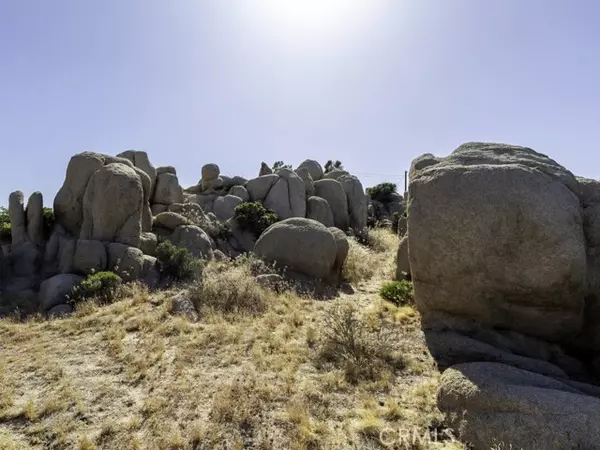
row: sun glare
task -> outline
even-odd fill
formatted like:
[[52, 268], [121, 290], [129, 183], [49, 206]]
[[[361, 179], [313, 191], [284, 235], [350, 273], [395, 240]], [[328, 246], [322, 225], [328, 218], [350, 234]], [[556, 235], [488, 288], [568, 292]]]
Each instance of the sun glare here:
[[244, 4], [246, 12], [251, 14], [251, 19], [266, 31], [276, 32], [280, 37], [295, 38], [305, 40], [314, 39], [343, 38], [371, 24], [373, 19], [381, 15], [383, 8], [384, 0], [250, 0]]

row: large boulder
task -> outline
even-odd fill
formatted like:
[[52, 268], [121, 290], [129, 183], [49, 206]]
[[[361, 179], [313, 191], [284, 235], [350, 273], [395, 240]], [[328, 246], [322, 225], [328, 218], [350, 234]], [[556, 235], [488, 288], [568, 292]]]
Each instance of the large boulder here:
[[330, 276], [334, 267], [338, 255], [337, 250], [336, 239], [330, 231], [322, 224], [314, 220], [303, 218], [290, 218], [277, 223], [265, 230], [256, 243], [254, 250], [257, 255], [264, 260], [311, 277], [324, 279]]
[[331, 279], [334, 283], [339, 284], [342, 279], [342, 269], [347, 257], [349, 250], [349, 243], [347, 238], [344, 232], [337, 228], [333, 227], [329, 227], [328, 229], [335, 239], [336, 243], [336, 259], [332, 270]]
[[451, 367], [442, 374], [438, 396], [438, 407], [448, 416], [450, 428], [460, 433], [461, 440], [469, 443], [475, 450], [495, 448], [534, 449], [556, 450], [597, 448], [600, 441], [600, 423], [597, 419], [600, 414], [600, 399], [586, 394], [599, 391], [597, 387], [569, 383], [528, 371], [497, 363], [467, 363]]
[[60, 274], [46, 280], [41, 283], [39, 294], [39, 300], [40, 306], [43, 311], [47, 311], [58, 305], [67, 303], [69, 295], [74, 287], [78, 285], [84, 278], [80, 276], [72, 274]]
[[95, 171], [90, 178], [83, 199], [83, 222], [81, 226], [80, 239], [116, 242], [134, 246], [140, 246], [140, 234], [142, 230], [142, 214], [145, 207], [144, 200], [144, 191], [141, 178], [134, 169], [123, 164], [113, 163], [104, 166]]
[[94, 240], [78, 240], [76, 245], [75, 252], [73, 256], [73, 270], [78, 273], [85, 274], [102, 271], [106, 269], [108, 262], [106, 248], [102, 242]]
[[169, 172], [163, 172], [157, 175], [157, 179], [153, 202], [165, 205], [169, 205], [175, 203], [183, 203], [184, 199], [183, 190], [180, 185], [176, 174]]
[[346, 193], [341, 183], [336, 180], [330, 179], [322, 179], [314, 183], [316, 196], [323, 198], [328, 202], [332, 212], [335, 226], [340, 229], [346, 231], [349, 225], [348, 204]]
[[185, 225], [179, 227], [175, 230], [170, 238], [174, 245], [178, 247], [187, 249], [193, 256], [209, 260], [213, 258], [212, 247], [213, 245], [211, 240], [204, 230], [196, 226], [190, 225]]
[[[65, 180], [54, 201], [54, 212], [57, 224], [61, 225], [71, 236], [77, 236], [83, 239], [95, 238], [97, 234], [94, 222], [101, 221], [101, 233], [110, 233], [116, 231], [107, 229], [105, 222], [112, 220], [116, 221], [108, 229], [120, 221], [127, 219], [115, 217], [130, 210], [131, 216], [127, 228], [116, 233], [121, 236], [132, 231], [139, 216], [140, 228], [147, 231], [151, 226], [151, 214], [149, 202], [151, 197], [152, 183], [150, 176], [143, 170], [135, 166], [129, 159], [90, 152], [83, 152], [72, 157], [67, 168]], [[90, 200], [96, 203], [96, 215], [112, 205], [116, 205], [116, 210], [105, 217], [101, 214], [95, 218], [89, 215], [93, 209]], [[127, 179], [136, 185], [133, 190], [142, 192], [140, 196], [128, 197], [130, 191], [125, 187]], [[106, 181], [111, 178], [110, 191], [104, 192], [100, 189], [102, 181]], [[134, 241], [139, 238], [134, 235], [128, 238]], [[124, 199], [114, 195], [125, 195]], [[102, 172], [94, 178], [98, 171]], [[84, 223], [86, 229], [82, 230]], [[132, 203], [137, 203], [133, 208]], [[110, 166], [109, 170], [104, 168]]]
[[43, 205], [43, 195], [39, 192], [34, 192], [28, 199], [26, 210], [25, 209], [27, 224], [27, 228], [26, 226], [28, 240], [37, 246], [43, 245], [44, 240]]
[[409, 189], [410, 203], [408, 221], [409, 259], [417, 307], [425, 318], [430, 312], [440, 311], [472, 319], [484, 326], [510, 329], [555, 342], [565, 342], [574, 337], [582, 328], [586, 285], [586, 243], [578, 194], [579, 184], [572, 174], [549, 158], [526, 148], [496, 144], [471, 143], [462, 146], [443, 160], [427, 154], [413, 162]]
[[263, 201], [275, 183], [279, 181], [280, 177], [275, 174], [268, 174], [249, 180], [248, 181], [245, 186], [249, 194], [251, 201]]
[[321, 165], [317, 161], [313, 160], [307, 159], [299, 165], [297, 170], [305, 168], [309, 172], [310, 176], [313, 181], [317, 181], [323, 178], [323, 169]]
[[320, 197], [312, 196], [307, 199], [307, 218], [315, 220], [321, 223], [329, 228], [334, 226], [334, 221], [332, 212], [330, 207], [327, 201]]
[[210, 181], [215, 180], [219, 177], [220, 173], [219, 165], [215, 164], [211, 163], [212, 164], [207, 164], [202, 167], [201, 172], [201, 179], [204, 181]]
[[410, 263], [409, 259], [408, 238], [404, 236], [400, 241], [397, 253], [396, 264], [396, 280], [399, 281], [410, 279]]
[[152, 165], [146, 152], [142, 151], [128, 150], [117, 155], [117, 157], [125, 158], [132, 162], [134, 166], [140, 169], [147, 174], [150, 180], [150, 188], [149, 192], [152, 193], [156, 184], [157, 172], [156, 168]]
[[314, 182], [307, 167], [301, 167], [296, 170], [296, 174], [303, 180], [305, 187], [305, 194], [306, 198], [310, 197], [314, 195]]
[[100, 169], [105, 164], [105, 155], [89, 152], [84, 152], [73, 156], [70, 160], [67, 168], [65, 180], [54, 201], [54, 210], [56, 222], [64, 227], [66, 231], [73, 235], [78, 235], [83, 221], [83, 198], [90, 179], [93, 173]]
[[108, 260], [108, 268], [117, 274], [126, 282], [142, 279], [145, 274], [145, 265], [144, 255], [140, 249], [122, 244], [118, 243], [111, 243], [107, 246]]
[[274, 184], [265, 198], [264, 203], [265, 208], [270, 209], [277, 213], [279, 219], [286, 219], [292, 217], [305, 217], [306, 213], [305, 186], [304, 181], [294, 172], [290, 169], [280, 169], [276, 172], [279, 177], [278, 181]]
[[213, 211], [218, 220], [222, 221], [226, 221], [233, 217], [235, 210], [236, 206], [243, 202], [242, 198], [232, 195], [227, 195], [222, 197], [218, 197], [214, 202], [213, 207]]
[[346, 195], [348, 204], [349, 222], [350, 227], [357, 231], [365, 230], [367, 226], [367, 203], [363, 187], [360, 181], [357, 177], [349, 175], [343, 175], [338, 180], [341, 184]]
[[165, 228], [170, 230], [174, 230], [181, 225], [186, 225], [190, 223], [187, 218], [182, 215], [175, 212], [167, 211], [159, 214], [154, 217], [154, 225], [160, 227]]
[[12, 246], [15, 247], [21, 245], [27, 241], [27, 231], [26, 214], [24, 204], [24, 197], [22, 191], [14, 191], [9, 196], [9, 207], [8, 209], [11, 226], [11, 230]]
[[231, 195], [241, 198], [243, 202], [248, 202], [250, 199], [249, 193], [243, 185], [235, 185], [230, 188], [229, 193]]

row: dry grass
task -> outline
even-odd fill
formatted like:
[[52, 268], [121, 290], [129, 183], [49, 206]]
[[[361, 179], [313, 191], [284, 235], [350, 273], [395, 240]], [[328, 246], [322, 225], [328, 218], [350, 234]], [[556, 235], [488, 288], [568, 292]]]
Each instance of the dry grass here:
[[395, 257], [399, 243], [399, 239], [397, 235], [386, 229], [373, 229], [369, 231], [369, 246], [358, 243], [354, 238], [349, 239], [350, 246], [348, 256], [343, 271], [344, 278], [353, 284], [358, 284], [369, 281], [375, 278], [386, 280], [392, 280], [395, 273]]
[[[419, 431], [441, 424], [441, 415], [434, 405], [438, 374], [425, 346], [417, 313], [410, 307], [398, 308], [378, 298], [377, 291], [393, 263], [394, 247], [382, 253], [366, 250], [376, 265], [370, 279], [359, 284], [354, 295], [340, 294], [339, 298], [326, 302], [269, 292], [255, 285], [247, 263], [213, 263], [207, 267], [204, 286], [195, 288], [196, 301], [201, 310], [201, 320], [196, 324], [170, 314], [170, 298], [176, 291], [152, 294], [138, 285], [128, 285], [125, 299], [104, 307], [88, 302], [78, 305], [75, 314], [65, 319], [45, 321], [35, 317], [28, 321], [0, 320], [0, 449], [6, 449], [206, 449], [303, 449], [382, 448], [378, 435], [385, 430], [416, 427]], [[320, 364], [326, 347], [334, 357], [326, 364]], [[331, 328], [332, 323], [349, 325], [354, 332], [343, 334], [344, 327]], [[374, 364], [372, 371], [363, 372], [362, 363]], [[357, 346], [348, 345], [348, 336], [355, 336]], [[352, 314], [344, 313], [350, 302]]]

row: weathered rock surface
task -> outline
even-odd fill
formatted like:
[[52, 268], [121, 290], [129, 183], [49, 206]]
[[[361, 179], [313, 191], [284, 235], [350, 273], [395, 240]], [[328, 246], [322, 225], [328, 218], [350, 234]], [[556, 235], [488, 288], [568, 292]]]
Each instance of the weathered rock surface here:
[[330, 207], [327, 201], [320, 197], [314, 196], [310, 196], [307, 201], [307, 218], [315, 220], [321, 223], [329, 228], [334, 226], [334, 220], [332, 212]]
[[172, 230], [173, 230], [180, 226], [189, 224], [188, 220], [180, 214], [173, 212], [168, 211], [158, 214], [154, 219], [154, 225]]
[[349, 221], [350, 227], [357, 231], [365, 230], [367, 226], [367, 203], [364, 189], [360, 181], [357, 177], [349, 175], [342, 175], [338, 180], [342, 186], [347, 198], [348, 205]]
[[223, 222], [228, 220], [233, 217], [235, 211], [235, 207], [243, 202], [241, 198], [234, 195], [225, 195], [225, 196], [216, 198], [213, 205], [213, 211], [218, 220]]
[[303, 180], [295, 173], [290, 169], [279, 169], [276, 174], [279, 178], [269, 191], [264, 200], [264, 206], [276, 212], [280, 219], [286, 219], [292, 217], [305, 217], [306, 213], [305, 186]]
[[194, 257], [201, 257], [210, 261], [213, 257], [212, 248], [212, 243], [210, 238], [204, 230], [196, 226], [191, 225], [179, 226], [170, 238], [177, 247], [186, 248]]
[[43, 311], [48, 311], [55, 306], [66, 303], [73, 287], [77, 286], [84, 278], [80, 276], [72, 274], [59, 274], [42, 282], [39, 293], [39, 300], [40, 306]]
[[142, 230], [142, 215], [144, 206], [144, 192], [142, 182], [136, 171], [130, 167], [119, 163], [113, 163], [100, 168], [93, 173], [87, 186], [83, 200], [83, 222], [81, 226], [80, 239], [122, 243], [138, 247], [140, 243], [140, 234]]
[[307, 169], [313, 181], [317, 181], [323, 178], [323, 169], [321, 165], [316, 161], [307, 159], [298, 166], [298, 170], [303, 168]]
[[165, 172], [158, 174], [153, 202], [154, 203], [169, 205], [175, 203], [183, 203], [184, 200], [183, 191], [175, 174], [170, 172]]
[[600, 399], [585, 394], [582, 390], [552, 378], [498, 363], [468, 363], [452, 367], [442, 374], [438, 396], [438, 406], [448, 417], [452, 428], [461, 432], [461, 440], [468, 442], [476, 449], [488, 449], [500, 444], [507, 448], [560, 450], [578, 448], [597, 448], [600, 441], [600, 422], [596, 419], [600, 413]]
[[108, 261], [106, 247], [102, 242], [94, 240], [84, 240], [82, 239], [77, 241], [72, 265], [74, 271], [78, 273], [86, 275], [95, 272], [104, 271], [107, 267]]
[[323, 179], [314, 183], [316, 196], [323, 198], [328, 202], [332, 212], [335, 226], [344, 231], [348, 229], [349, 221], [347, 197], [342, 185], [338, 181], [331, 179]]
[[256, 243], [254, 250], [256, 254], [267, 262], [271, 262], [309, 276], [317, 278], [327, 278], [332, 273], [337, 257], [337, 249], [336, 240], [329, 230], [322, 224], [314, 220], [303, 218], [290, 218], [277, 223], [268, 228], [260, 237]]
[[257, 178], [252, 179], [247, 182], [245, 186], [250, 196], [251, 201], [263, 201], [275, 183], [280, 179], [278, 175], [274, 174], [267, 174], [269, 175], [260, 176]]
[[427, 166], [422, 170], [423, 158], [412, 163], [410, 189], [411, 204], [408, 219], [408, 235], [410, 251], [410, 266], [418, 309], [424, 314], [437, 310], [474, 318], [485, 326], [506, 328], [558, 342], [573, 338], [582, 329], [584, 294], [586, 286], [586, 250], [579, 200], [575, 193], [578, 189], [578, 183], [571, 174], [552, 160], [529, 149], [497, 144], [466, 144], [445, 159], [427, 159]]
[[397, 253], [396, 280], [399, 281], [410, 279], [410, 263], [409, 259], [408, 238], [404, 236], [400, 241]]

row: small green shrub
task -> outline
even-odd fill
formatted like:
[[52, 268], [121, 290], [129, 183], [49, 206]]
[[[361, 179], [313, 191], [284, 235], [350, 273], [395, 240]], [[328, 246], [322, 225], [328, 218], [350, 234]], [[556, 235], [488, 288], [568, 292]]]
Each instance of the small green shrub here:
[[292, 168], [292, 166], [288, 164], [286, 164], [282, 161], [276, 161], [273, 166], [272, 169], [274, 171], [278, 170], [283, 168], [290, 169]]
[[11, 236], [11, 228], [10, 219], [8, 211], [5, 207], [0, 207], [0, 240], [10, 240]]
[[42, 212], [43, 230], [44, 236], [47, 240], [49, 238], [55, 223], [55, 216], [52, 208], [43, 207]]
[[88, 275], [79, 285], [73, 288], [70, 297], [70, 303], [75, 304], [90, 299], [94, 299], [104, 304], [112, 303], [120, 298], [120, 288], [122, 284], [122, 278], [115, 273], [108, 271], [104, 271]]
[[324, 167], [325, 171], [323, 172], [328, 173], [336, 169], [343, 170], [344, 168], [342, 162], [338, 160], [335, 161], [329, 160], [325, 163]]
[[[8, 211], [5, 207], [0, 207], [0, 240], [10, 240], [11, 236], [11, 226], [10, 219]], [[42, 212], [43, 230], [44, 235], [45, 239], [48, 239], [50, 235], [54, 225], [55, 221], [54, 213], [52, 208], [43, 208]]]
[[178, 248], [168, 241], [164, 240], [157, 245], [156, 255], [161, 265], [161, 271], [170, 278], [179, 281], [191, 281], [198, 277], [202, 272], [203, 268], [203, 263], [201, 259], [193, 257], [186, 248]]
[[245, 202], [235, 206], [234, 218], [240, 227], [253, 233], [257, 238], [270, 226], [278, 221], [279, 219], [276, 213], [270, 210], [265, 209], [259, 202]]
[[397, 306], [401, 306], [413, 303], [413, 290], [411, 282], [404, 280], [402, 281], [395, 281], [384, 284], [380, 289], [379, 293], [381, 297]]
[[391, 203], [391, 196], [393, 193], [397, 193], [397, 185], [393, 183], [389, 182], [384, 182], [372, 187], [366, 189], [366, 193], [370, 196], [371, 199], [384, 203]]

